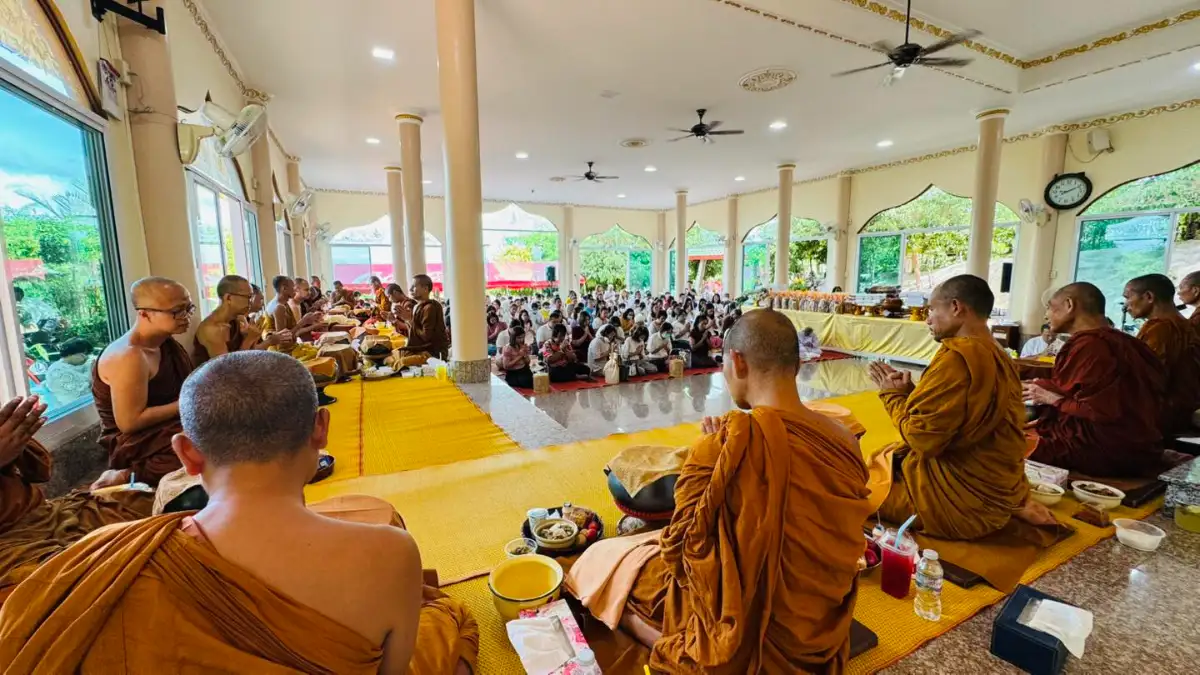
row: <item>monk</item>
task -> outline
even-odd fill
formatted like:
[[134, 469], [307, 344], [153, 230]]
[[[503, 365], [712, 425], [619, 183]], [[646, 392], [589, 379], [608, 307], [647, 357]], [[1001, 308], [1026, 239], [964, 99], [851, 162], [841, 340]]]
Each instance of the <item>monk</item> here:
[[99, 442], [109, 453], [109, 467], [93, 485], [93, 489], [129, 482], [131, 473], [140, 481], [154, 486], [162, 476], [179, 468], [180, 464], [170, 445], [171, 437], [180, 430], [178, 400], [181, 386], [193, 367], [186, 350], [171, 336], [187, 333], [195, 307], [187, 290], [176, 281], [160, 277], [150, 277], [135, 282], [130, 289], [136, 316], [134, 326], [102, 351], [92, 375], [92, 392], [101, 425]]
[[173, 445], [188, 473], [201, 476], [209, 496], [207, 505], [198, 512], [171, 513], [104, 529], [57, 555], [18, 587], [0, 614], [0, 660], [8, 672], [191, 672], [464, 673], [474, 666], [479, 633], [463, 605], [423, 586], [420, 553], [408, 533], [396, 527], [335, 520], [305, 508], [303, 489], [329, 430], [329, 413], [319, 409], [311, 376], [296, 360], [278, 353], [247, 350], [206, 362], [185, 384], [181, 402], [183, 428]]
[[1167, 276], [1160, 274], [1150, 274], [1133, 279], [1127, 283], [1123, 295], [1129, 314], [1136, 319], [1145, 319], [1137, 337], [1151, 349], [1165, 366], [1166, 388], [1161, 417], [1163, 435], [1168, 437], [1188, 432], [1191, 428], [1192, 415], [1200, 408], [1200, 335], [1174, 305], [1175, 286]]
[[398, 284], [393, 283], [388, 285], [386, 290], [391, 306], [391, 310], [389, 318], [394, 328], [402, 334], [408, 335], [408, 327], [401, 315], [406, 311], [411, 311], [415, 305], [415, 301], [406, 295], [402, 287]]
[[1162, 469], [1162, 438], [1159, 413], [1164, 399], [1166, 378], [1161, 361], [1145, 343], [1111, 327], [1104, 313], [1106, 300], [1101, 290], [1088, 282], [1075, 282], [1060, 289], [1050, 298], [1047, 311], [1052, 330], [1072, 335], [1058, 354], [1051, 377], [1024, 383], [1024, 396], [1039, 406], [1038, 418], [1032, 427], [1039, 439], [1030, 459], [1096, 477], [1131, 478], [1150, 476]]
[[959, 540], [976, 540], [1004, 529], [1026, 502], [1030, 488], [1024, 472], [1024, 460], [1027, 449], [1020, 381], [1014, 361], [999, 347], [987, 324], [995, 298], [986, 280], [969, 274], [950, 278], [934, 289], [930, 298], [927, 324], [940, 347], [918, 384], [914, 385], [909, 371], [899, 371], [881, 362], [871, 362], [868, 374], [880, 388], [880, 398], [904, 440], [895, 453], [902, 463], [879, 513], [886, 520], [899, 524], [915, 513], [914, 529], [935, 537]]
[[355, 306], [356, 302], [353, 291], [347, 289], [341, 281], [335, 279], [333, 293], [331, 301], [333, 306], [344, 305]]
[[[675, 488], [675, 512], [659, 541], [662, 550], [643, 564], [630, 592], [622, 624], [651, 649], [650, 666], [655, 672], [741, 675], [747, 673], [843, 672], [849, 657], [850, 630], [857, 591], [857, 562], [864, 549], [862, 525], [871, 511], [867, 498], [867, 472], [856, 438], [841, 424], [804, 407], [795, 380], [800, 364], [797, 334], [789, 319], [775, 310], [747, 312], [730, 330], [724, 344], [724, 376], [738, 411], [703, 421], [704, 436], [693, 445]], [[570, 573], [585, 586], [591, 573], [603, 571], [590, 565], [586, 552]]]
[[10, 593], [42, 564], [88, 533], [105, 525], [149, 516], [152, 499], [148, 492], [126, 491], [103, 497], [82, 491], [47, 501], [38, 485], [47, 482], [51, 475], [51, 455], [34, 437], [45, 422], [43, 415], [47, 406], [33, 397], [13, 399], [0, 409], [0, 606], [4, 603]]
[[[264, 334], [274, 331], [286, 331], [293, 339], [311, 336], [312, 331], [318, 326], [324, 314], [315, 311], [307, 314], [300, 314], [292, 305], [297, 292], [295, 281], [287, 276], [281, 275], [274, 277], [272, 284], [277, 296], [267, 305], [266, 314], [270, 319]], [[285, 338], [280, 345], [280, 351], [291, 351], [288, 342]]]
[[400, 309], [399, 316], [408, 326], [409, 331], [407, 344], [403, 351], [413, 354], [426, 353], [435, 358], [446, 359], [449, 351], [449, 341], [442, 304], [431, 297], [433, 286], [432, 280], [428, 275], [420, 274], [413, 276], [410, 291], [413, 302], [411, 307], [405, 306]]
[[370, 279], [370, 285], [372, 290], [373, 298], [379, 311], [384, 314], [391, 311], [391, 304], [383, 284], [380, 278], [373, 275]]
[[[255, 293], [248, 280], [238, 275], [227, 275], [218, 282], [216, 290], [219, 300], [219, 306], [200, 322], [194, 337], [193, 362], [197, 367], [210, 359], [227, 353], [255, 348], [262, 336], [261, 330], [247, 319]], [[267, 339], [268, 344], [278, 343], [279, 335], [273, 332]]]
[[1178, 294], [1180, 298], [1186, 305], [1191, 307], [1191, 312], [1188, 318], [1189, 322], [1198, 333], [1200, 333], [1200, 270], [1189, 273], [1181, 280], [1178, 287]]

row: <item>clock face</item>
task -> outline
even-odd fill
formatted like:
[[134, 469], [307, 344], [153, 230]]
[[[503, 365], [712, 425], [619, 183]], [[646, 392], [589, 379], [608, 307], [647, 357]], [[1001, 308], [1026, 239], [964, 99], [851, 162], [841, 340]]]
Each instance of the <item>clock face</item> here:
[[1046, 192], [1047, 201], [1057, 208], [1072, 208], [1080, 204], [1087, 199], [1090, 189], [1088, 181], [1081, 176], [1075, 175], [1061, 176], [1051, 183]]

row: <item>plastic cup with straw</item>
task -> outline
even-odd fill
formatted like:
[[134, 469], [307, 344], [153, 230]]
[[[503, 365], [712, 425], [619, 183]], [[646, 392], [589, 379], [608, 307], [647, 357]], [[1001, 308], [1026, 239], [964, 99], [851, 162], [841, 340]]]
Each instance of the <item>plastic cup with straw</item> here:
[[901, 599], [906, 598], [910, 588], [913, 571], [913, 560], [916, 546], [915, 542], [907, 543], [903, 537], [909, 527], [916, 519], [915, 513], [903, 523], [897, 532], [894, 540], [890, 542], [886, 539], [880, 543], [882, 555], [882, 574], [881, 585], [883, 591], [896, 598]]

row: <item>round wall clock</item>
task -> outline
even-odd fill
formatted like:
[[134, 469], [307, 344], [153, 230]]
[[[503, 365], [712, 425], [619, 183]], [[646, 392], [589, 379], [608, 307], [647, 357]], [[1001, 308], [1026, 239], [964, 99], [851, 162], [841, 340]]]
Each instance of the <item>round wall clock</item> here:
[[1093, 185], [1083, 172], [1057, 175], [1045, 188], [1044, 197], [1047, 204], [1057, 210], [1068, 210], [1076, 208], [1086, 202], [1092, 194]]

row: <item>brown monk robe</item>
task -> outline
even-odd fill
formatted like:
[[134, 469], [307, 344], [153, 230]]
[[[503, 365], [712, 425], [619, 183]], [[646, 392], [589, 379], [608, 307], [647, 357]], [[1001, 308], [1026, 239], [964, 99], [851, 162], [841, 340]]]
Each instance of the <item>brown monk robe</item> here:
[[450, 673], [473, 665], [478, 631], [460, 603], [423, 592], [420, 555], [411, 537], [398, 527], [334, 520], [305, 508], [302, 491], [328, 433], [329, 413], [318, 409], [312, 377], [294, 358], [256, 349], [212, 359], [189, 378], [180, 396], [184, 431], [173, 443], [188, 473], [202, 475], [209, 502], [199, 512], [167, 514], [104, 529], [64, 551], [19, 586], [0, 613], [0, 661], [9, 673], [52, 672], [210, 672]]
[[131, 471], [139, 481], [154, 485], [164, 475], [179, 468], [180, 464], [170, 445], [172, 436], [179, 431], [178, 399], [181, 386], [193, 367], [186, 350], [171, 336], [186, 333], [195, 307], [187, 290], [174, 280], [151, 276], [134, 283], [130, 290], [136, 313], [135, 326], [103, 350], [92, 373], [92, 394], [101, 424], [99, 442], [109, 453], [109, 469], [92, 485], [93, 489], [128, 482]]
[[1191, 310], [1188, 320], [1195, 330], [1200, 334], [1200, 270], [1187, 274], [1180, 282], [1178, 288], [1178, 295]]
[[297, 292], [295, 280], [281, 274], [271, 281], [277, 296], [266, 306], [265, 314], [270, 317], [269, 330], [283, 332], [288, 336], [279, 343], [279, 351], [290, 352], [296, 338], [309, 337], [324, 315], [318, 311], [298, 315], [292, 306]]
[[[623, 624], [652, 649], [649, 665], [656, 672], [742, 675], [747, 673], [842, 672], [849, 658], [849, 636], [857, 589], [857, 561], [864, 549], [862, 526], [871, 511], [867, 498], [867, 473], [856, 438], [839, 423], [804, 407], [794, 382], [800, 365], [796, 331], [786, 316], [766, 309], [745, 314], [728, 333], [725, 343], [724, 375], [735, 404], [751, 412], [731, 412], [723, 418], [704, 420], [705, 435], [693, 446], [675, 488], [676, 511], [661, 537], [661, 553], [644, 564], [632, 587]], [[585, 578], [605, 570], [592, 567], [586, 552], [570, 573]], [[621, 672], [642, 658], [627, 652], [605, 672]]]
[[410, 289], [411, 296], [415, 303], [412, 307], [401, 307], [399, 316], [408, 326], [408, 343], [402, 351], [407, 354], [425, 353], [435, 358], [446, 359], [449, 351], [449, 339], [447, 333], [443, 307], [438, 301], [430, 297], [433, 289], [433, 283], [430, 277], [422, 274], [413, 277]]
[[82, 491], [47, 501], [37, 484], [49, 481], [51, 473], [51, 455], [33, 436], [46, 420], [42, 416], [46, 408], [36, 397], [14, 399], [0, 409], [0, 606], [17, 585], [30, 575], [42, 564], [88, 533], [105, 525], [142, 518], [150, 514], [151, 497], [148, 493], [128, 491], [102, 497]]
[[201, 321], [195, 333], [192, 361], [197, 367], [210, 359], [228, 353], [254, 348], [258, 343], [262, 333], [258, 326], [248, 321], [247, 317], [251, 310], [251, 302], [255, 294], [249, 281], [237, 275], [227, 275], [218, 282], [216, 290], [220, 305]]
[[1192, 416], [1200, 407], [1200, 334], [1177, 309], [1174, 303], [1175, 287], [1169, 278], [1159, 273], [1136, 278], [1127, 283], [1123, 294], [1128, 312], [1136, 319], [1145, 319], [1137, 337], [1150, 348], [1165, 366], [1166, 383], [1165, 394], [1161, 415], [1163, 436], [1172, 436], [1190, 431]]
[[1150, 348], [1137, 339], [1111, 327], [1104, 315], [1105, 299], [1101, 291], [1091, 283], [1079, 282], [1062, 287], [1048, 302], [1048, 316], [1053, 331], [1072, 335], [1057, 355], [1052, 377], [1024, 383], [1025, 398], [1038, 405], [1038, 418], [1034, 424], [1038, 444], [1029, 459], [1097, 477], [1130, 478], [1151, 476], [1162, 470], [1162, 437], [1159, 418], [1166, 384], [1162, 364]]

